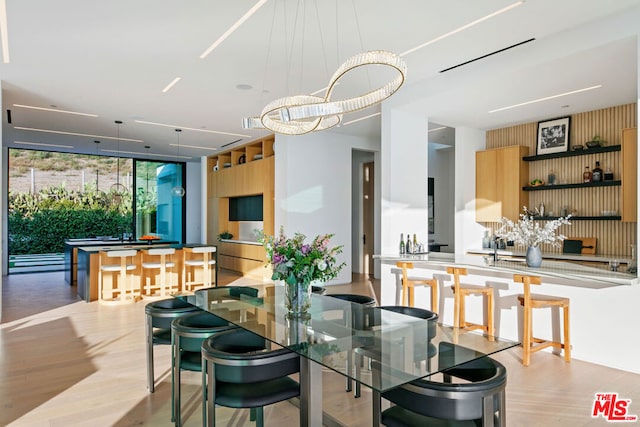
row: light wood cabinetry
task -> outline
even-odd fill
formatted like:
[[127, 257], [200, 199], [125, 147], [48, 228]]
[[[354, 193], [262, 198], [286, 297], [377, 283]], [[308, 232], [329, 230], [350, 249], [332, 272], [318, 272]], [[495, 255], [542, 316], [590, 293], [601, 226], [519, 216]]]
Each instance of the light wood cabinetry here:
[[621, 173], [622, 177], [621, 200], [621, 213], [623, 222], [637, 222], [637, 128], [622, 129], [622, 134]]
[[[266, 234], [274, 234], [274, 170], [275, 166], [274, 147], [274, 136], [269, 136], [212, 156], [207, 159], [208, 173], [207, 185], [208, 203], [208, 241], [212, 243], [217, 241], [218, 234], [227, 230], [238, 240], [240, 233], [240, 221], [230, 220], [229, 213], [230, 199], [237, 197], [263, 195], [263, 229]], [[264, 267], [265, 254], [263, 246], [232, 242], [220, 242], [218, 245], [219, 267], [231, 270], [255, 277], [263, 277], [271, 275]]]
[[521, 159], [528, 154], [528, 147], [515, 145], [507, 147], [476, 152], [476, 222], [497, 222], [502, 216], [514, 220], [518, 219], [523, 207], [528, 203], [527, 194], [521, 189], [528, 179], [528, 165]]

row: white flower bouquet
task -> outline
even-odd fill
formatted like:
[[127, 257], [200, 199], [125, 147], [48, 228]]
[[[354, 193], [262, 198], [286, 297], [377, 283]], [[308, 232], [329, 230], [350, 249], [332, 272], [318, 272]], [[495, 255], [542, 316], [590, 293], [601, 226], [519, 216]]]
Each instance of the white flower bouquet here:
[[544, 221], [543, 226], [540, 221], [534, 220], [535, 212], [530, 212], [525, 205], [523, 208], [524, 213], [520, 215], [520, 220], [514, 222], [504, 217], [500, 219], [501, 226], [496, 232], [497, 236], [509, 241], [529, 247], [536, 247], [543, 243], [548, 243], [558, 248], [566, 236], [557, 233], [557, 229], [563, 225], [571, 225], [569, 219], [571, 215], [552, 220]]

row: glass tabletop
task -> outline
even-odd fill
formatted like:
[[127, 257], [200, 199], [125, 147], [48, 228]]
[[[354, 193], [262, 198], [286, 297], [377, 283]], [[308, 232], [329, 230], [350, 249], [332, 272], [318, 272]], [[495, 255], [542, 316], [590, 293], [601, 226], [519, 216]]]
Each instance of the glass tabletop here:
[[[309, 316], [305, 318], [290, 318], [284, 306], [284, 287], [269, 284], [247, 287], [229, 286], [196, 291], [194, 295], [183, 297], [189, 302], [238, 326], [258, 334], [270, 342], [289, 349], [325, 367], [352, 378], [377, 391], [383, 392], [413, 380], [425, 377], [455, 366], [516, 346], [517, 342], [490, 337], [474, 332], [466, 332], [431, 321], [409, 316], [377, 307], [368, 307], [326, 295], [313, 294]], [[361, 358], [370, 358], [376, 367], [375, 372], [353, 368]]]

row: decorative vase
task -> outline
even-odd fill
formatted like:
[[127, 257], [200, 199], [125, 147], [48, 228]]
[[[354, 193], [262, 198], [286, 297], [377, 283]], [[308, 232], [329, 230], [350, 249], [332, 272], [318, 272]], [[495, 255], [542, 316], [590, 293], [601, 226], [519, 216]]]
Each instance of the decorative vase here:
[[537, 246], [528, 246], [526, 254], [526, 263], [528, 267], [537, 268], [541, 266], [542, 260], [542, 256], [540, 248]]
[[284, 286], [285, 288], [285, 306], [288, 311], [289, 317], [295, 318], [308, 316], [308, 311], [311, 304], [311, 285], [300, 283], [290, 284], [285, 282]]

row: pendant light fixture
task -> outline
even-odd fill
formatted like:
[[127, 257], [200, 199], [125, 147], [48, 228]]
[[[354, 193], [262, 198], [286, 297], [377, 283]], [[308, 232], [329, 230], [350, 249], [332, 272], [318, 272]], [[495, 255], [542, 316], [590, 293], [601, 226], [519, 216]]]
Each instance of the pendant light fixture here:
[[150, 203], [153, 202], [153, 198], [149, 190], [149, 169], [151, 165], [149, 160], [150, 156], [149, 155], [150, 147], [149, 145], [145, 145], [145, 147], [147, 155], [147, 160], [145, 163], [145, 180], [146, 184], [145, 189], [145, 193], [143, 198], [143, 202], [145, 205]]
[[[180, 135], [181, 129], [174, 129], [177, 134], [177, 149], [175, 175], [177, 181], [178, 175], [178, 170], [180, 154]], [[185, 189], [180, 185], [175, 185], [171, 190], [172, 195], [175, 197], [184, 197], [185, 193]]]
[[99, 191], [99, 162], [98, 147], [100, 143], [99, 139], [94, 141], [96, 149], [95, 151], [96, 161], [96, 191]]
[[120, 126], [123, 122], [119, 120], [116, 120], [115, 123], [117, 126], [117, 168], [116, 183], [111, 186], [111, 190], [114, 194], [112, 199], [114, 204], [118, 204], [122, 203], [123, 195], [126, 191], [126, 187], [120, 183], [120, 143], [119, 132]]

